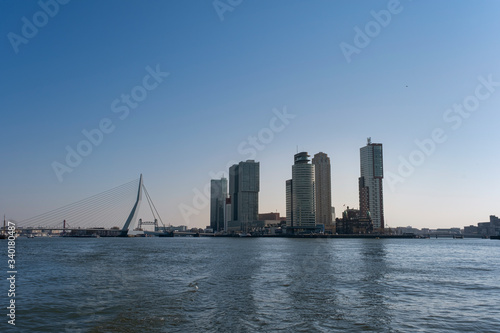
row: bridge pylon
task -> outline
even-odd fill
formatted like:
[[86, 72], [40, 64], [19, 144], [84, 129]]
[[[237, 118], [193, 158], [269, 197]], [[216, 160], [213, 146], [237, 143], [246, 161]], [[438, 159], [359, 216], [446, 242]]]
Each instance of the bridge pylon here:
[[127, 236], [130, 224], [133, 220], [135, 222], [137, 218], [137, 216], [139, 209], [140, 203], [142, 199], [142, 192], [143, 182], [142, 173], [140, 176], [138, 189], [136, 202], [135, 203], [123, 227], [121, 231], [120, 236], [125, 237]]

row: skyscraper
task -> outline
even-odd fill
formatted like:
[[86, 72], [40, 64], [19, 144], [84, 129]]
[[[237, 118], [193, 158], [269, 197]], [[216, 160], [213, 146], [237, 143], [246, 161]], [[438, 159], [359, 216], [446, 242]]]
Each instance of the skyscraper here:
[[229, 196], [226, 200], [225, 209], [225, 216], [224, 231], [227, 232], [228, 230], [228, 224], [231, 220], [231, 199]]
[[382, 185], [383, 177], [383, 155], [382, 144], [378, 143], [371, 143], [371, 138], [368, 138], [367, 145], [364, 147], [360, 148], [360, 162], [361, 176], [359, 179], [359, 195], [360, 217], [371, 217], [374, 229], [384, 228], [383, 194], [383, 189]]
[[215, 231], [219, 231], [224, 229], [225, 219], [225, 213], [227, 193], [227, 179], [222, 177], [219, 181], [215, 179], [211, 180], [211, 186], [210, 209], [210, 227]]
[[286, 226], [289, 227], [293, 227], [293, 186], [292, 188], [293, 183], [292, 179], [288, 179], [290, 180], [286, 180]]
[[260, 165], [259, 163], [252, 160], [248, 160], [245, 162], [241, 162], [232, 166], [230, 170], [229, 186], [231, 198], [231, 221], [238, 221], [241, 225], [246, 226], [258, 220], [258, 194], [260, 187], [259, 173]]
[[312, 162], [315, 170], [315, 202], [316, 206], [315, 215], [316, 224], [322, 224], [325, 226], [325, 230], [330, 230], [331, 232], [335, 232], [333, 222], [332, 224], [331, 187], [331, 173], [330, 158], [324, 153], [321, 152], [314, 155]]
[[302, 152], [294, 155], [294, 164], [292, 167], [292, 180], [286, 181], [287, 201], [287, 227], [301, 231], [314, 230], [316, 226], [315, 217], [315, 193], [314, 189], [315, 183], [315, 178], [314, 165], [310, 164], [307, 152]]

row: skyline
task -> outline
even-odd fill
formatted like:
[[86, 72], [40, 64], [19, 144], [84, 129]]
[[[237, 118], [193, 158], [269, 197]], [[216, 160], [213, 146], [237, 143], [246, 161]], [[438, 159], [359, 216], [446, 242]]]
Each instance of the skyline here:
[[[500, 119], [500, 73], [495, 32], [500, 26], [496, 17], [500, 4], [489, 0], [472, 3], [439, 2], [381, 1], [353, 3], [345, 2], [242, 2], [231, 11], [216, 11], [212, 1], [182, 3], [126, 2], [58, 3], [58, 11], [37, 28], [36, 34], [14, 48], [8, 36], [12, 33], [22, 36], [23, 18], [31, 22], [42, 9], [37, 1], [25, 2], [3, 1], [0, 6], [4, 80], [1, 84], [2, 110], [1, 152], [4, 158], [0, 171], [0, 213], [19, 221], [131, 181], [143, 172], [149, 192], [166, 223], [203, 227], [210, 223], [210, 202], [196, 208], [192, 201], [214, 179], [227, 175], [230, 165], [251, 159], [260, 162], [259, 214], [274, 211], [285, 215], [285, 181], [290, 178], [295, 150], [327, 153], [331, 160], [332, 202], [338, 216], [343, 206], [358, 207], [359, 149], [368, 137], [384, 145], [384, 212], [386, 226], [441, 227], [461, 227], [482, 221], [491, 215], [499, 215], [496, 166], [500, 160], [493, 137]], [[66, 160], [67, 147], [77, 152], [79, 143], [82, 152], [91, 151], [69, 165]], [[53, 167], [55, 161], [72, 169], [59, 179]], [[186, 221], [179, 210], [186, 205], [197, 211]], [[344, 52], [346, 43], [358, 49], [347, 58]]]

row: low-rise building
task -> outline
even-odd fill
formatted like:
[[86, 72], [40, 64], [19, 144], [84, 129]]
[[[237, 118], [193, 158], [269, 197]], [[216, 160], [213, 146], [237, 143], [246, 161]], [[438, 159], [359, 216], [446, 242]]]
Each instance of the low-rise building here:
[[336, 219], [336, 234], [367, 234], [373, 232], [373, 224], [372, 220], [368, 217], [360, 217], [360, 210], [355, 209], [351, 209], [348, 207], [343, 213], [342, 219]]

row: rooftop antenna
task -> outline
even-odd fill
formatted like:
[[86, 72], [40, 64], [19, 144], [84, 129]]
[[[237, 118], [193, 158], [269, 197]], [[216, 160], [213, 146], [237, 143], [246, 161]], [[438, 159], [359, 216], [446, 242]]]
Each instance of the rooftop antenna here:
[[371, 144], [371, 137], [368, 137], [367, 139], [367, 143], [368, 145]]
[[298, 145], [296, 146], [297, 152], [298, 154], [299, 150]]

